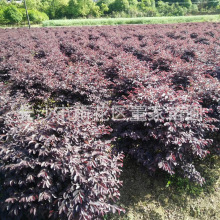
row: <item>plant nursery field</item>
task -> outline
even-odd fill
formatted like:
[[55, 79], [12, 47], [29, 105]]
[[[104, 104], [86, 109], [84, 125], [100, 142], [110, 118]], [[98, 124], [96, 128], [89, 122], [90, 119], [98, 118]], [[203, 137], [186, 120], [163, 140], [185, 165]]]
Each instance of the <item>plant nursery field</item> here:
[[[133, 25], [92, 27], [38, 28], [29, 30], [25, 28], [0, 30], [0, 188], [0, 214], [3, 219], [35, 219], [39, 220], [52, 219], [84, 220], [101, 219], [173, 219], [219, 219], [219, 163], [220, 143], [219, 124], [220, 82], [220, 23], [206, 23]], [[194, 196], [202, 194], [204, 198], [188, 202], [188, 198], [182, 195], [188, 192]]]

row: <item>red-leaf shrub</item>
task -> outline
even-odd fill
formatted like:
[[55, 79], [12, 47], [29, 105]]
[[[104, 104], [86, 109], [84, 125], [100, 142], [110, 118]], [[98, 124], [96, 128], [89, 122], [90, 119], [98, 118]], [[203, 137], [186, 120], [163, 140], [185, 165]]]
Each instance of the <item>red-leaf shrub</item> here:
[[51, 113], [50, 119], [44, 119], [34, 120], [30, 117], [24, 121], [20, 115], [15, 113], [7, 114], [5, 121], [5, 128], [8, 131], [4, 142], [1, 146], [1, 153], [2, 162], [6, 165], [1, 167], [1, 172], [5, 172], [5, 187], [7, 191], [8, 198], [4, 202], [3, 208], [9, 211], [9, 215], [17, 215], [24, 218], [33, 215], [43, 219], [48, 215], [54, 218], [83, 219], [91, 219], [110, 211], [119, 211], [123, 210], [109, 202], [119, 198], [119, 194], [118, 189], [121, 183], [118, 179], [120, 172], [119, 166], [122, 166], [122, 154], [114, 155], [110, 155], [111, 148], [110, 141], [101, 139], [102, 136], [110, 133], [111, 129], [102, 125], [98, 126], [95, 122], [76, 120], [70, 117], [66, 118], [67, 111], [61, 110], [58, 114]]
[[[219, 103], [220, 99], [219, 64], [219, 45], [220, 28], [218, 23], [202, 23], [204, 24], [155, 25], [104, 27], [62, 28], [44, 28], [28, 30], [22, 29], [2, 30], [0, 36], [0, 88], [1, 92], [0, 103], [0, 154], [1, 158], [0, 165], [4, 183], [4, 195], [0, 206], [4, 208], [4, 214], [29, 219], [33, 217], [45, 219], [50, 216], [54, 219], [95, 219], [110, 211], [121, 211], [112, 200], [119, 198], [119, 177], [123, 154], [132, 156], [152, 173], [161, 168], [171, 174], [178, 172], [201, 184], [205, 182], [194, 165], [195, 158], [203, 158], [209, 153], [219, 153]], [[68, 116], [70, 108], [77, 112], [79, 106], [84, 107], [84, 115], [76, 119]], [[18, 110], [28, 105], [30, 112], [26, 113], [27, 117], [22, 119]], [[197, 110], [198, 116], [187, 115], [189, 110]], [[47, 105], [51, 108], [63, 107], [56, 110], [46, 110]]]

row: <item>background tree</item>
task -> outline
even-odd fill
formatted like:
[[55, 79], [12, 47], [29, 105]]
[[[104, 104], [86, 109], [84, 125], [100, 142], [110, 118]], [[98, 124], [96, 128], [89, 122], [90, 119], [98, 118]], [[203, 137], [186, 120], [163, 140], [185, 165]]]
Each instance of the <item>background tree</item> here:
[[7, 7], [4, 11], [3, 15], [6, 20], [8, 20], [9, 23], [13, 24], [18, 23], [22, 21], [22, 17], [23, 17], [21, 12], [18, 10], [16, 6], [12, 5], [11, 5]]
[[161, 1], [160, 1], [156, 4], [158, 4], [157, 8], [159, 13], [160, 13], [160, 15], [164, 16], [168, 15], [171, 11], [171, 5], [170, 7], [169, 3]]
[[0, 24], [5, 24], [6, 20], [5, 22], [4, 14], [4, 10], [7, 6], [7, 4], [6, 0], [2, 0], [1, 2], [0, 0]]
[[7, 4], [6, 0], [1, 0], [0, 2], [0, 6], [1, 8], [7, 6]]
[[[188, 8], [192, 5], [192, 1], [190, 0], [163, 0], [163, 2], [165, 2], [170, 6], [175, 3], [180, 3], [178, 4], [182, 7], [186, 7]], [[196, 1], [193, 0], [193, 2], [200, 1], [204, 1], [202, 0], [194, 0]], [[162, 0], [157, 1], [159, 0], [156, 0], [157, 4]]]
[[207, 0], [207, 7], [210, 8], [214, 8], [218, 6], [219, 4], [220, 6], [220, 0]]
[[67, 16], [70, 18], [85, 17], [89, 15], [97, 17], [99, 17], [101, 13], [100, 11], [100, 7], [97, 5], [91, 0], [70, 0], [67, 9]]
[[138, 1], [136, 0], [128, 0], [129, 6], [129, 8], [132, 8], [137, 9]]
[[48, 15], [42, 12], [40, 12], [36, 10], [31, 10], [29, 11], [29, 15], [30, 21], [32, 21], [34, 23], [40, 23], [45, 20], [49, 20], [48, 16], [46, 16]]
[[4, 10], [0, 9], [0, 24], [4, 24], [5, 22], [4, 14]]
[[[199, 15], [200, 12], [219, 12], [220, 6], [220, 0], [26, 0], [28, 9], [32, 10], [33, 20], [38, 20], [39, 22], [39, 17], [44, 17], [44, 21], [46, 19], [46, 15], [40, 16], [38, 12], [45, 12], [50, 19], [61, 19], [67, 17], [67, 18], [94, 17], [106, 16], [117, 17], [140, 17], [149, 16], [153, 17], [158, 16], [177, 16], [189, 14], [195, 14]], [[3, 11], [10, 5], [14, 5], [21, 12], [23, 16], [23, 23], [26, 19], [24, 11], [24, 4], [18, 4], [13, 1], [9, 3], [5, 0], [0, 0], [0, 23], [3, 24], [6, 20], [3, 15]]]
[[78, 1], [76, 0], [70, 0], [67, 8], [67, 17], [70, 18], [79, 16], [78, 9]]
[[183, 4], [184, 2], [183, 6], [187, 8], [190, 8], [192, 4], [191, 0], [183, 0]]
[[[53, 19], [56, 18], [62, 18], [66, 16], [66, 7], [68, 6], [69, 0], [48, 0], [50, 1], [50, 5], [47, 10], [46, 12], [49, 16], [49, 17]], [[44, 8], [46, 6], [45, 4]]]
[[140, 9], [145, 11], [145, 10], [150, 8], [151, 6], [152, 8], [155, 7], [155, 1], [153, 0], [141, 0], [140, 4], [139, 2]]
[[98, 0], [96, 3], [97, 6], [99, 6], [101, 14], [102, 15], [109, 14], [110, 13], [109, 6], [111, 4], [115, 1], [113, 0]]
[[102, 15], [106, 14], [109, 10], [109, 8], [107, 4], [103, 3], [99, 6], [100, 10], [100, 14]]
[[196, 4], [192, 4], [188, 11], [188, 13], [193, 14], [197, 14], [199, 10], [198, 7], [198, 5]]
[[[38, 10], [42, 8], [42, 1], [40, 0], [26, 0], [26, 4], [28, 9], [37, 9]], [[24, 2], [23, 3], [24, 5]]]
[[171, 12], [172, 14], [170, 15], [178, 16], [182, 16], [186, 15], [187, 11], [188, 11], [186, 7], [180, 6], [179, 3], [174, 3], [176, 4], [172, 4], [171, 7]]
[[129, 8], [129, 4], [128, 0], [115, 0], [111, 5], [110, 3], [109, 8], [111, 12], [122, 12], [122, 11], [126, 12]]

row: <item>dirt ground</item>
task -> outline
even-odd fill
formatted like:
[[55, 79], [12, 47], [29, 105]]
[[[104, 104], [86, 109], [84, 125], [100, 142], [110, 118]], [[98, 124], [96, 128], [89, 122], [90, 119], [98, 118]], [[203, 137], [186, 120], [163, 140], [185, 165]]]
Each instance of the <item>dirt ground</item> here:
[[200, 187], [190, 183], [187, 179], [178, 178], [170, 181], [169, 176], [163, 173], [160, 173], [153, 177], [150, 177], [145, 171], [135, 164], [135, 162], [129, 159], [125, 162], [122, 177], [124, 184], [121, 190], [121, 197], [119, 205], [125, 209], [127, 213], [119, 215], [109, 215], [104, 218], [108, 220], [185, 220], [219, 220], [220, 218], [220, 159], [216, 157], [211, 157], [200, 163], [198, 169], [206, 179], [206, 185]]

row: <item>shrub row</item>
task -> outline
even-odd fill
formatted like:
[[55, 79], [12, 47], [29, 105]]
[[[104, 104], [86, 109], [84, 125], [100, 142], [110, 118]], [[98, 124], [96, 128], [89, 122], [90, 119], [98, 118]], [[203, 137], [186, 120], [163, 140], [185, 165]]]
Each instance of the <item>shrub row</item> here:
[[[17, 8], [17, 7], [13, 5], [9, 5], [8, 7], [3, 7], [2, 11], [1, 9], [0, 12], [0, 24], [18, 24], [22, 22], [27, 22], [26, 12], [24, 8]], [[29, 16], [30, 21], [35, 24], [36, 23], [38, 24], [42, 22], [42, 21], [49, 20], [49, 18], [44, 12], [40, 12], [36, 10], [28, 10]]]

